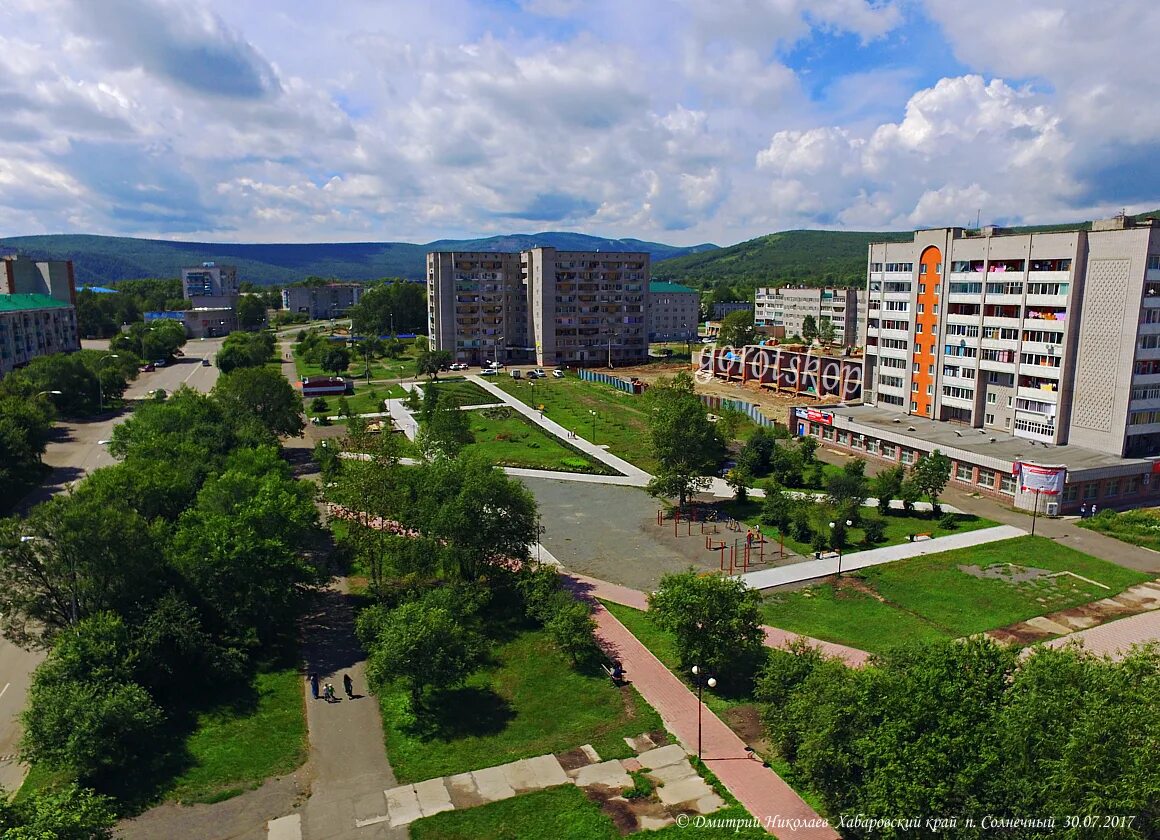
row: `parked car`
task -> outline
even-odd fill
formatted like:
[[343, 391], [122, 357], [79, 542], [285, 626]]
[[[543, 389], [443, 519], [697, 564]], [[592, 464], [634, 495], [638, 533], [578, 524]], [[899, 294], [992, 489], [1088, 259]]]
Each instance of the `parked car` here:
[[544, 377], [547, 375], [543, 368], [536, 368], [534, 371], [537, 377]]
[[565, 371], [557, 369], [552, 372], [552, 376], [555, 378], [565, 378]]
[[153, 372], [155, 369], [155, 365], [152, 363], [146, 363], [139, 368], [139, 372]]
[[469, 366], [465, 363], [457, 362], [450, 365], [450, 370], [457, 371], [463, 370], [467, 370]]
[[165, 367], [167, 364], [166, 360], [162, 359], [158, 359], [153, 363], [156, 367], [160, 368], [161, 367]]
[[201, 361], [201, 365], [204, 366], [211, 366], [211, 361], [207, 358], [203, 358]]
[[510, 376], [515, 379], [521, 378], [521, 371], [517, 369], [510, 371]]
[[494, 368], [482, 368], [480, 375], [485, 376], [494, 376], [498, 374], [498, 370]]

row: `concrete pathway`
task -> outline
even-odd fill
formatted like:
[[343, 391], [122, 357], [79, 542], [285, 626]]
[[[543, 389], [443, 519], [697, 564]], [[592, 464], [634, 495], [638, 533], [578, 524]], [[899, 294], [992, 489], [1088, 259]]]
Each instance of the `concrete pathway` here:
[[1020, 645], [1031, 645], [1060, 636], [1066, 637], [1085, 630], [1133, 615], [1160, 609], [1160, 579], [1136, 585], [1109, 597], [1032, 618], [986, 632], [985, 636], [1001, 643], [1014, 643]]
[[[303, 679], [310, 743], [310, 764], [314, 777], [311, 796], [300, 813], [301, 836], [309, 840], [369, 840], [373, 838], [406, 838], [405, 830], [393, 830], [384, 823], [360, 830], [357, 823], [386, 814], [383, 788], [394, 784], [394, 776], [386, 755], [378, 701], [369, 692], [365, 678], [364, 655], [354, 634], [354, 617], [345, 579], [340, 579], [320, 595], [313, 611], [303, 620], [303, 650], [307, 673], [317, 673], [321, 682], [334, 684], [337, 703], [312, 698], [308, 681]], [[269, 836], [274, 837], [276, 829], [287, 840], [296, 840], [293, 821], [271, 823]], [[349, 674], [354, 682], [354, 700], [345, 697], [342, 675]]]
[[652, 476], [629, 462], [612, 454], [605, 449], [582, 438], [569, 438], [570, 431], [560, 424], [544, 416], [537, 410], [517, 399], [484, 378], [470, 373], [466, 378], [495, 396], [508, 406], [557, 437], [570, 442], [573, 446], [627, 476], [643, 478], [646, 483]]
[[[580, 594], [645, 611], [649, 609], [646, 593], [626, 587], [571, 572], [562, 571], [571, 589]], [[828, 655], [840, 659], [852, 667], [861, 667], [869, 661], [871, 654], [860, 649], [821, 640], [773, 627], [763, 625], [762, 629], [765, 635], [765, 646], [773, 648], [783, 648], [792, 642], [803, 640]]]
[[667, 727], [691, 753], [697, 751], [699, 730], [701, 751], [706, 765], [749, 812], [765, 824], [770, 832], [779, 837], [832, 839], [840, 836], [784, 780], [760, 762], [749, 758], [745, 744], [711, 710], [699, 705], [693, 692], [673, 674], [609, 612], [596, 602], [593, 615], [601, 639], [624, 664], [628, 680], [661, 716]]
[[[918, 556], [985, 544], [1026, 535], [1022, 529], [1007, 525], [1002, 525], [934, 538], [841, 555], [841, 571], [849, 571]], [[834, 555], [790, 565], [751, 572], [738, 576], [751, 588], [766, 589], [783, 585], [811, 580], [836, 574], [839, 569], [839, 556]]]
[[[1160, 611], [1152, 611], [1121, 619], [1093, 628], [1079, 631], [1063, 637], [1044, 642], [1043, 645], [1057, 648], [1069, 644], [1078, 643], [1091, 652], [1119, 659], [1133, 646], [1160, 641]], [[1025, 652], [1033, 651], [1035, 647], [1025, 648]]]
[[418, 430], [417, 422], [412, 414], [406, 407], [401, 398], [386, 399], [387, 412], [390, 416], [396, 428], [400, 429], [410, 440], [414, 441]]
[[[674, 744], [646, 750], [636, 758], [602, 761], [590, 744], [569, 752], [570, 756], [582, 755], [584, 763], [566, 769], [556, 755], [548, 754], [481, 769], [400, 786], [384, 791], [387, 813], [384, 817], [359, 822], [364, 827], [384, 822], [393, 827], [403, 827], [419, 819], [450, 810], [462, 810], [511, 798], [518, 795], [567, 784], [574, 784], [605, 796], [615, 791], [621, 792], [634, 785], [629, 770], [644, 770], [664, 785], [655, 791], [660, 802], [681, 812], [712, 813], [726, 804], [694, 770], [683, 748]], [[654, 829], [674, 824], [674, 817], [665, 812], [640, 827]], [[621, 796], [612, 796], [622, 801], [627, 809], [628, 801]]]

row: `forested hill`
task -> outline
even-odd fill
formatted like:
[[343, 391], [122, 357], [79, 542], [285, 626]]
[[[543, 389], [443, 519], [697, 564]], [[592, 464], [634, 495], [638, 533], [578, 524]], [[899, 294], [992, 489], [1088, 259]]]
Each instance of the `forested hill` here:
[[713, 251], [680, 256], [654, 264], [652, 274], [655, 279], [673, 280], [697, 286], [726, 284], [734, 288], [801, 283], [811, 285], [855, 286], [864, 284], [868, 245], [873, 242], [913, 240], [913, 232], [859, 232], [796, 230], [775, 233]]
[[394, 242], [364, 243], [268, 244], [236, 244], [185, 242], [88, 235], [53, 235], [0, 238], [0, 253], [16, 252], [38, 259], [72, 259], [79, 284], [97, 284], [148, 277], [178, 277], [182, 268], [214, 260], [237, 266], [239, 279], [258, 284], [285, 284], [312, 276], [356, 280], [397, 277], [420, 281], [425, 275], [425, 255], [429, 250], [512, 251], [538, 246], [555, 247], [560, 250], [647, 251], [654, 261], [717, 248], [709, 244], [681, 247], [632, 239], [611, 239], [564, 232], [548, 232], [533, 234], [518, 234], [471, 240], [440, 240], [424, 244]]

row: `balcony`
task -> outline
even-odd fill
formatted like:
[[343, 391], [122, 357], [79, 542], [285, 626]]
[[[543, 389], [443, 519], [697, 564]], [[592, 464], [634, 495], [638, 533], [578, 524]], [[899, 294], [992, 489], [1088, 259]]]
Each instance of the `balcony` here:
[[1016, 389], [1016, 397], [1021, 398], [1046, 402], [1058, 402], [1058, 387], [1053, 387], [1049, 388], [1048, 385], [1054, 386], [1058, 383], [1045, 383], [1040, 387], [1033, 387], [1021, 385]]
[[973, 410], [974, 406], [974, 397], [966, 398], [951, 396], [942, 393], [940, 399], [940, 403], [945, 406], [961, 408], [968, 410]]
[[877, 333], [882, 339], [893, 339], [905, 341], [910, 341], [909, 331], [905, 330], [880, 328]]

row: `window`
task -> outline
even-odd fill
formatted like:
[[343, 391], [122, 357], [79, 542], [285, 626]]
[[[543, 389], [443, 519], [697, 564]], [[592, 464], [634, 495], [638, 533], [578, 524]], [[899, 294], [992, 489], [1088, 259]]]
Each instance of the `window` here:
[[840, 444], [849, 445], [849, 432], [843, 431], [839, 431], [837, 434], [837, 442]]
[[913, 273], [913, 263], [885, 263], [885, 272], [906, 273]]
[[922, 263], [920, 266], [920, 275], [926, 275], [928, 271], [928, 264]]
[[1139, 476], [1132, 476], [1127, 481], [1125, 490], [1125, 494], [1134, 494], [1138, 491], [1139, 485]]
[[913, 381], [912, 384], [912, 392], [917, 392], [919, 389], [919, 384], [917, 381]]
[[1140, 338], [1139, 345], [1140, 349], [1154, 349], [1160, 346], [1160, 336], [1156, 335], [1145, 335]]
[[1007, 408], [1011, 408], [1013, 404], [1013, 397], [1008, 395], [1007, 400]]
[[914, 361], [913, 365], [912, 372], [916, 374], [920, 372], [920, 363]]
[[1098, 492], [1099, 482], [1089, 482], [1085, 484], [1083, 496], [1084, 500], [1094, 499], [1098, 497]]
[[1121, 483], [1119, 478], [1108, 480], [1105, 492], [1105, 497], [1112, 497], [1120, 495]]
[[926, 285], [921, 283], [919, 285], [919, 294], [921, 295], [926, 293]]
[[973, 468], [971, 465], [959, 463], [956, 467], [955, 472], [955, 479], [962, 482], [971, 483], [974, 477], [973, 472]]
[[935, 372], [935, 365], [931, 364], [932, 365], [928, 365], [928, 375], [934, 376]]
[[1160, 269], [1160, 255], [1148, 255], [1147, 268], [1150, 270], [1156, 270]]
[[900, 459], [902, 464], [909, 465], [915, 463], [915, 452], [912, 450], [902, 450]]
[[940, 304], [936, 303], [933, 306], [933, 313], [937, 315], [939, 312], [939, 305]]
[[921, 323], [916, 323], [915, 330], [916, 334], [922, 334], [924, 331], [924, 325]]
[[983, 468], [979, 468], [977, 472], [977, 478], [976, 483], [980, 486], [990, 488], [994, 488], [995, 476], [995, 472], [992, 470]]
[[994, 414], [985, 414], [985, 423], [988, 425], [993, 425], [995, 421], [995, 417]]
[[918, 409], [918, 404], [916, 401], [912, 401], [911, 406], [911, 411], [917, 411]]
[[870, 438], [866, 440], [866, 452], [873, 454], [877, 454], [879, 450], [879, 443], [877, 439]]
[[884, 442], [881, 447], [881, 453], [883, 457], [891, 460], [895, 460], [897, 456], [898, 448], [896, 445], [887, 443]]
[[918, 303], [917, 306], [917, 312], [920, 313], [924, 313], [925, 311], [925, 305], [922, 303]]
[[1065, 489], [1063, 497], [1063, 502], [1072, 502], [1076, 500], [1078, 493], [1078, 485], [1068, 485]]
[[987, 403], [993, 405], [997, 403], [997, 394], [993, 392], [988, 392], [986, 399]]
[[1037, 422], [1021, 418], [1017, 418], [1015, 422], [1015, 429], [1018, 431], [1024, 431], [1033, 434], [1048, 437], [1053, 437], [1055, 433], [1055, 428], [1053, 423], [1043, 422]]
[[1008, 473], [1003, 473], [1000, 482], [1000, 491], [1004, 493], [1012, 495], [1015, 493], [1017, 482], [1016, 477]]
[[951, 398], [963, 400], [973, 400], [974, 396], [973, 389], [962, 387], [944, 385], [942, 389], [943, 395]]

